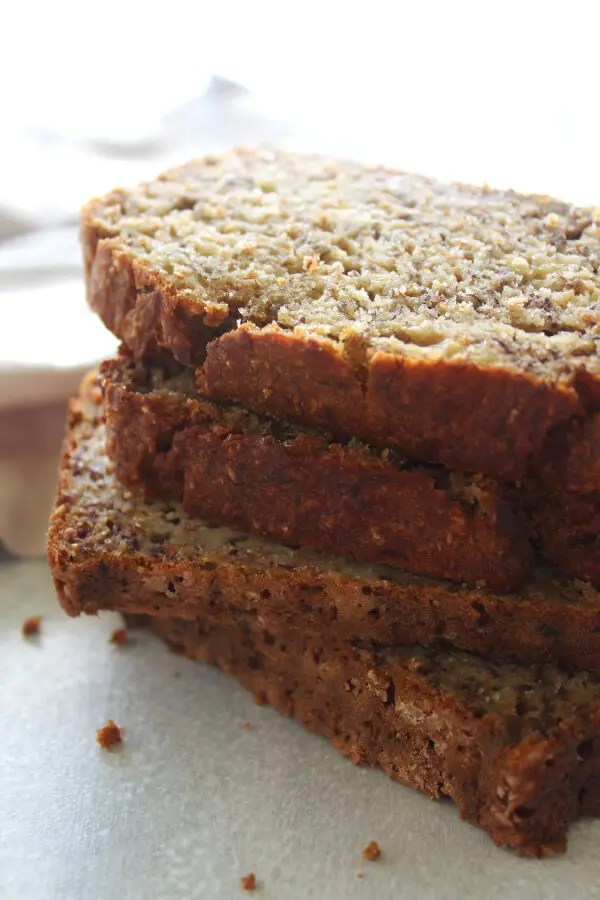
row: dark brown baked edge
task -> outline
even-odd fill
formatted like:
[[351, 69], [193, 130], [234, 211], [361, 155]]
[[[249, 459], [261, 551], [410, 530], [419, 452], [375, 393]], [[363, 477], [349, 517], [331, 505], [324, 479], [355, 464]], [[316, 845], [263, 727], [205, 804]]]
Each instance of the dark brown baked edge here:
[[[599, 418], [591, 429], [585, 422], [600, 411], [600, 383], [584, 373], [565, 386], [549, 383], [529, 373], [464, 364], [412, 361], [379, 351], [368, 362], [359, 347], [352, 350], [352, 359], [337, 342], [282, 331], [275, 327], [263, 329], [237, 325], [238, 309], [227, 311], [223, 303], [189, 302], [170, 291], [157, 273], [112, 243], [110, 234], [97, 231], [93, 215], [84, 216], [81, 234], [84, 254], [88, 301], [107, 327], [123, 341], [137, 357], [164, 358], [165, 351], [184, 365], [204, 366], [199, 375], [203, 393], [293, 421], [319, 426], [344, 436], [354, 436], [381, 446], [395, 446], [413, 458], [446, 465], [450, 469], [479, 472], [514, 481], [539, 468], [545, 453], [558, 458], [552, 470], [573, 479], [566, 489], [600, 490]], [[554, 442], [554, 433], [572, 422], [572, 438]], [[582, 485], [581, 459], [593, 464], [593, 472], [585, 474]]]
[[270, 434], [243, 432], [244, 424], [225, 422], [214, 404], [164, 391], [138, 392], [126, 382], [127, 356], [104, 362], [100, 368], [107, 433], [107, 449], [121, 484], [142, 490], [147, 498], [182, 501], [185, 512], [214, 525], [225, 525], [247, 533], [255, 533], [283, 543], [307, 547], [368, 562], [394, 566], [423, 575], [471, 583], [483, 582], [494, 590], [517, 590], [530, 573], [533, 559], [526, 523], [512, 510], [500, 487], [478, 482], [471, 501], [453, 496], [446, 472], [425, 467], [398, 467], [365, 447], [360, 457], [356, 449], [332, 445], [324, 438], [298, 433], [283, 442]]
[[83, 248], [88, 303], [109, 330], [126, 343], [138, 358], [162, 359], [171, 354], [183, 365], [200, 365], [204, 359], [207, 344], [216, 337], [235, 326], [235, 312], [228, 316], [222, 308], [224, 304], [213, 305], [199, 301], [191, 305], [172, 291], [160, 277], [142, 262], [112, 243], [110, 235], [100, 233], [84, 219], [81, 234]]
[[523, 662], [558, 662], [600, 672], [600, 606], [593, 600], [570, 601], [567, 596], [549, 599], [550, 590], [543, 582], [526, 594], [498, 594], [414, 578], [403, 584], [384, 580], [371, 581], [348, 577], [339, 572], [274, 565], [259, 571], [238, 561], [207, 565], [155, 555], [146, 557], [133, 552], [108, 555], [86, 546], [75, 559], [62, 535], [69, 523], [62, 493], [62, 510], [52, 518], [49, 539], [49, 560], [60, 603], [70, 616], [107, 610], [193, 619], [206, 615], [225, 620], [241, 616], [269, 616], [302, 628], [306, 627], [336, 635], [341, 640], [363, 640], [379, 644], [408, 643], [437, 646], [454, 646], [499, 660], [510, 659]]
[[212, 403], [195, 394], [153, 388], [152, 373], [165, 371], [135, 360], [123, 347], [119, 356], [100, 365], [108, 439], [107, 447], [120, 481], [151, 499], [182, 500], [185, 511], [206, 521], [269, 537], [275, 540], [374, 563], [391, 565], [427, 576], [487, 585], [494, 590], [517, 590], [523, 585], [533, 561], [532, 549], [573, 576], [600, 585], [600, 540], [593, 540], [594, 524], [600, 524], [600, 494], [580, 495], [557, 489], [550, 490], [537, 478], [513, 487], [478, 476], [460, 478], [442, 468], [396, 461], [393, 451], [375, 451], [364, 445], [331, 443], [331, 435], [302, 432], [265, 418], [261, 422], [241, 407]]
[[[331, 566], [274, 564], [267, 555], [264, 568], [245, 564], [243, 559], [226, 559], [219, 564], [178, 557], [158, 545], [153, 553], [145, 554], [125, 544], [125, 549], [110, 551], [84, 536], [74, 547], [69, 533], [87, 507], [78, 492], [78, 446], [95, 427], [100, 427], [100, 392], [92, 379], [82, 388], [89, 396], [71, 403], [70, 422], [63, 450], [55, 508], [50, 521], [47, 551], [60, 602], [71, 616], [108, 609], [192, 619], [205, 613], [229, 615], [267, 613], [336, 633], [343, 639], [391, 643], [446, 644], [498, 658], [531, 662], [556, 661], [600, 672], [600, 604], [597, 593], [590, 587], [541, 570], [520, 594], [504, 594], [413, 576], [392, 580], [385, 577], [355, 577]], [[116, 488], [114, 480], [107, 489], [107, 500]]]
[[556, 427], [546, 443], [538, 468], [532, 472], [542, 486], [546, 486], [549, 490], [562, 489], [574, 495], [587, 495], [600, 492], [600, 398], [596, 398], [595, 403], [589, 407], [593, 410], [587, 418], [574, 420], [566, 427]]
[[329, 643], [330, 639], [244, 620], [222, 624], [209, 619], [187, 622], [153, 617], [131, 623], [147, 625], [173, 648], [193, 659], [213, 663], [237, 679], [262, 703], [267, 702], [284, 715], [293, 715], [312, 732], [328, 737], [335, 747], [354, 762], [382, 768], [389, 776], [434, 798], [446, 795], [454, 800], [462, 818], [484, 829], [499, 846], [507, 846], [526, 856], [543, 857], [566, 851], [567, 825], [579, 815], [600, 815], [600, 703], [592, 703], [546, 733], [542, 729], [520, 733], [512, 715], [478, 711], [476, 693], [467, 702], [433, 681], [410, 660], [399, 662], [381, 652]]
[[[556, 430], [585, 419], [587, 414], [578, 391], [577, 378], [572, 385], [548, 383], [532, 374], [451, 362], [430, 362], [398, 357], [381, 350], [368, 359], [351, 360], [334, 341], [307, 336], [298, 329], [293, 334], [272, 326], [261, 329], [245, 324], [208, 344], [206, 360], [198, 375], [198, 387], [207, 397], [234, 402], [266, 414], [326, 429], [338, 437], [355, 436], [378, 446], [396, 447], [411, 458], [444, 465], [453, 470], [479, 472], [510, 481], [520, 480], [527, 472], [537, 469]], [[588, 431], [576, 430], [579, 439], [589, 437]]]
[[585, 496], [567, 495], [568, 502], [564, 502], [565, 496], [548, 494], [537, 499], [532, 517], [533, 526], [546, 557], [562, 569], [578, 578], [600, 586], [600, 493]]

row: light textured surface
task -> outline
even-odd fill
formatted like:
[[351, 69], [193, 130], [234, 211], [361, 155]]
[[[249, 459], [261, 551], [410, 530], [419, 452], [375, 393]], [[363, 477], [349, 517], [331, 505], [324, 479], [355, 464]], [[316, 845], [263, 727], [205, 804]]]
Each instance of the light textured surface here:
[[[571, 895], [581, 900], [598, 897], [600, 822], [574, 825], [567, 857], [529, 862], [495, 848], [487, 836], [460, 821], [451, 803], [433, 803], [374, 772], [355, 768], [326, 744], [267, 708], [255, 708], [252, 698], [227, 676], [168, 653], [162, 643], [136, 632], [130, 645], [115, 648], [107, 641], [119, 617], [69, 620], [57, 606], [45, 564], [41, 562], [0, 563], [0, 896], [17, 900], [163, 900], [223, 899], [250, 896], [287, 900], [340, 898], [501, 900], [551, 900]], [[97, 746], [94, 731], [112, 717], [124, 730], [123, 748], [108, 754]], [[20, 630], [24, 618], [42, 614], [42, 633], [38, 639], [23, 639]], [[383, 855], [376, 863], [362, 863], [361, 850], [371, 840], [379, 841]], [[261, 889], [254, 895], [243, 894], [239, 878], [254, 870]]]
[[[99, 309], [93, 291], [105, 292], [103, 271], [109, 253], [113, 260], [127, 259], [135, 275], [137, 292], [163, 290], [213, 328], [231, 316], [262, 326], [272, 324], [350, 343], [360, 339], [368, 349], [437, 359], [464, 358], [493, 365], [517, 363], [511, 357], [522, 355], [521, 367], [563, 372], [557, 362], [574, 353], [571, 366], [592, 366], [597, 351], [600, 249], [600, 210], [574, 207], [560, 201], [466, 185], [446, 184], [418, 175], [321, 157], [262, 150], [240, 150], [192, 161], [132, 190], [118, 190], [87, 205], [82, 212], [84, 251], [92, 270], [92, 306]], [[96, 252], [98, 238], [114, 238]]]

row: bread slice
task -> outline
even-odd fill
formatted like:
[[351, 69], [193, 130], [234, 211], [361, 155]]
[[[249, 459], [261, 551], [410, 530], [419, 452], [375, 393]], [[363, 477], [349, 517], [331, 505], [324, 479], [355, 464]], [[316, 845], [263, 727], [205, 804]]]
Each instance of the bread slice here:
[[580, 815], [600, 816], [600, 681], [583, 671], [570, 674], [555, 666], [495, 665], [467, 653], [410, 647], [368, 648], [332, 643], [330, 635], [303, 632], [245, 616], [225, 623], [206, 617], [191, 621], [153, 617], [141, 620], [174, 648], [194, 659], [215, 663], [254, 693], [259, 703], [270, 702], [280, 713], [296, 716], [309, 730], [325, 736], [355, 763], [380, 767], [394, 779], [434, 798], [446, 795], [455, 801], [463, 818], [487, 831], [497, 844], [529, 856], [545, 856], [565, 850], [568, 823]]
[[242, 150], [194, 161], [132, 190], [118, 190], [84, 208], [82, 230], [90, 302], [105, 322], [139, 357], [166, 348], [183, 364], [202, 365], [202, 392], [284, 419], [327, 428], [337, 435], [356, 436], [377, 445], [396, 447], [413, 458], [515, 480], [536, 467], [552, 430], [572, 424], [597, 439], [599, 424], [586, 425], [600, 410], [600, 218], [597, 211], [547, 198], [437, 182], [424, 177], [322, 158], [275, 152]]
[[503, 489], [489, 479], [451, 474], [444, 469], [410, 463], [392, 451], [376, 451], [355, 441], [343, 445], [332, 443], [330, 437], [251, 414], [239, 407], [217, 405], [198, 397], [190, 370], [180, 366], [169, 370], [135, 360], [124, 350], [117, 358], [103, 363], [100, 370], [109, 453], [121, 484], [144, 490], [146, 497], [183, 501], [183, 510], [214, 525], [225, 525], [290, 544], [304, 546], [365, 561], [393, 565], [421, 574], [473, 583], [484, 581], [490, 589], [518, 589], [528, 577], [533, 557], [527, 527], [505, 498]]
[[569, 573], [600, 587], [600, 492], [581, 496], [562, 493], [552, 493], [540, 494], [536, 492], [533, 498], [534, 502], [529, 512], [536, 539], [546, 558]]
[[412, 572], [471, 583], [483, 582], [493, 590], [519, 589], [532, 571], [534, 543], [543, 557], [573, 575], [600, 586], [600, 495], [576, 495], [547, 485], [542, 478], [509, 488], [487, 477], [462, 475], [437, 467], [412, 463], [391, 450], [377, 451], [355, 440], [339, 445], [328, 435], [252, 414], [242, 408], [211, 403], [197, 394], [189, 369], [173, 364], [169, 369], [133, 359], [123, 348], [118, 357], [101, 364], [101, 374], [108, 439], [107, 446], [120, 481], [152, 498], [183, 501], [184, 511], [209, 522], [263, 535], [287, 544], [307, 546], [360, 560], [398, 566]]
[[449, 644], [500, 659], [515, 658], [526, 662], [557, 661], [600, 671], [600, 594], [588, 584], [568, 579], [553, 570], [539, 569], [520, 593], [504, 594], [406, 574], [397, 568], [363, 564], [305, 549], [294, 549], [224, 528], [211, 528], [198, 519], [186, 516], [178, 503], [144, 502], [118, 483], [105, 454], [105, 432], [98, 389], [92, 377], [83, 387], [82, 397], [71, 404], [71, 418], [59, 481], [58, 495], [49, 530], [49, 558], [60, 601], [68, 614], [93, 613], [106, 609], [191, 619], [209, 615], [226, 622], [243, 615], [261, 622], [264, 618], [348, 640], [390, 643]]

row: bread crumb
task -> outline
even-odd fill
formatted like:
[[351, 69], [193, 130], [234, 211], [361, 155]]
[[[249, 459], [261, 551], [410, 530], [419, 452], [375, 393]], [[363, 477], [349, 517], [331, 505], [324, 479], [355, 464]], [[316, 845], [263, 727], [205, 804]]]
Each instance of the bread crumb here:
[[127, 629], [116, 629], [112, 634], [110, 638], [109, 643], [120, 646], [122, 646], [127, 642], [128, 634]]
[[364, 878], [364, 874], [362, 872], [358, 872], [356, 877], [359, 879], [363, 879]]
[[247, 729], [249, 729], [251, 726], [249, 721], [245, 721], [242, 725], [242, 728]]
[[381, 855], [381, 851], [376, 841], [371, 841], [364, 849], [362, 854], [364, 859], [367, 861], [374, 861], [378, 859]]
[[97, 742], [102, 748], [108, 750], [113, 746], [122, 742], [122, 735], [121, 730], [112, 719], [109, 719], [104, 727], [97, 730]]
[[241, 878], [241, 882], [242, 888], [246, 891], [252, 891], [256, 890], [256, 878], [254, 873], [249, 873], [248, 875]]
[[23, 622], [22, 629], [22, 634], [25, 636], [34, 636], [39, 634], [42, 620], [41, 616], [33, 616], [28, 618]]

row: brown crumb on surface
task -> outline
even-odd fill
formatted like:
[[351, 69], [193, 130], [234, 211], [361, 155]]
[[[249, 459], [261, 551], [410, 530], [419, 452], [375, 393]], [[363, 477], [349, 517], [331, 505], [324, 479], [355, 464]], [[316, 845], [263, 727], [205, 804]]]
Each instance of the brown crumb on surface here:
[[128, 633], [127, 629], [121, 628], [123, 629], [118, 629], [113, 632], [110, 638], [110, 643], [115, 645], [122, 646], [127, 642], [128, 637]]
[[41, 616], [33, 616], [28, 618], [23, 622], [22, 629], [22, 634], [25, 636], [33, 636], [39, 634], [42, 620]]
[[364, 874], [362, 872], [358, 872], [356, 877], [359, 879], [363, 879], [364, 878]]
[[378, 859], [381, 855], [381, 851], [376, 841], [372, 841], [363, 849], [363, 858], [367, 861], [374, 861]]
[[249, 874], [241, 878], [241, 882], [242, 888], [246, 891], [252, 891], [256, 890], [256, 877], [254, 873], [249, 873]]
[[249, 721], [245, 721], [242, 725], [242, 728], [247, 729], [248, 729], [252, 726], [251, 725]]
[[121, 730], [112, 719], [109, 719], [104, 727], [97, 730], [97, 741], [102, 748], [108, 750], [113, 746], [122, 742], [122, 735]]

